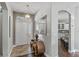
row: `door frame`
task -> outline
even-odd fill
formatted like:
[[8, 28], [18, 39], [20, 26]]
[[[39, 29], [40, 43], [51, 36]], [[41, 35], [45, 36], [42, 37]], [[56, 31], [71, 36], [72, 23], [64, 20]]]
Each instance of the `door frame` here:
[[[60, 10], [57, 12], [62, 11], [66, 12], [69, 16], [69, 37], [68, 48], [68, 52], [71, 52], [72, 47], [71, 46], [71, 24], [72, 26], [71, 22], [72, 18], [71, 20], [71, 13], [69, 11], [65, 10]], [[58, 50], [59, 52], [59, 49]]]

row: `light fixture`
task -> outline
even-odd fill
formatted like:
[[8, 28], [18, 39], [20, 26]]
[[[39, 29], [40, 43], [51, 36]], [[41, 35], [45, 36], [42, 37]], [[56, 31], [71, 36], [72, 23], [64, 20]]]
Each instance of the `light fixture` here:
[[28, 4], [26, 4], [26, 6], [27, 10], [26, 8], [27, 14], [25, 15], [26, 16], [24, 17], [29, 19], [31, 16], [32, 15], [28, 12], [32, 10], [30, 10], [30, 5]]
[[30, 14], [26, 14], [25, 17], [26, 18], [30, 18], [32, 16]]

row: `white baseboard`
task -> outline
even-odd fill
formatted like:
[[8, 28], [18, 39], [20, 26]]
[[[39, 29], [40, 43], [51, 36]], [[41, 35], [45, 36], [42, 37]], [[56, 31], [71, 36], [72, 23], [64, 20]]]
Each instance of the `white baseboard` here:
[[75, 52], [79, 52], [79, 50], [77, 49], [75, 49]]
[[75, 52], [75, 50], [68, 50], [69, 53]]
[[46, 57], [50, 57], [48, 54], [44, 53]]
[[70, 53], [75, 52], [73, 53], [78, 52], [79, 52], [79, 50], [77, 49], [73, 49], [75, 50], [71, 50], [67, 51]]
[[51, 56], [46, 53], [44, 53], [46, 57], [60, 57], [58, 55], [56, 56]]
[[15, 47], [19, 45], [23, 45], [28, 43], [23, 43], [21, 44], [16, 44], [12, 46]]
[[9, 55], [9, 57], [10, 57], [13, 47], [12, 45]]
[[54, 57], [59, 57], [59, 55], [58, 55]]

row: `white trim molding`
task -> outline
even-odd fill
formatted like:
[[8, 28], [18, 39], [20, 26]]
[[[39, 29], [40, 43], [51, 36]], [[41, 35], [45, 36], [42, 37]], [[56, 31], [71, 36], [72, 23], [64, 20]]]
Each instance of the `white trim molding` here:
[[75, 52], [75, 50], [68, 50], [69, 53]]
[[12, 45], [9, 55], [9, 57], [10, 57], [13, 47]]
[[28, 43], [23, 43], [21, 44], [16, 44], [12, 46], [15, 47], [19, 45], [24, 45]]
[[60, 57], [58, 55], [56, 56], [51, 56], [46, 53], [43, 54], [47, 57]]
[[46, 57], [52, 57], [50, 56], [46, 53], [44, 53]]
[[75, 49], [75, 52], [79, 52], [79, 49]]
[[71, 50], [67, 51], [70, 53], [75, 52], [73, 53], [78, 52], [79, 52], [79, 50], [77, 49], [73, 49], [75, 50]]

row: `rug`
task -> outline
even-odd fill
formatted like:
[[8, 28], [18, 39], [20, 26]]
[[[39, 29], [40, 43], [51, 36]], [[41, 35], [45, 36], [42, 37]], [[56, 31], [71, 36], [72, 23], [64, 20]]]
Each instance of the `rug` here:
[[10, 56], [13, 57], [24, 55], [31, 53], [32, 53], [31, 49], [29, 44], [23, 44], [25, 45], [20, 45], [13, 48]]

